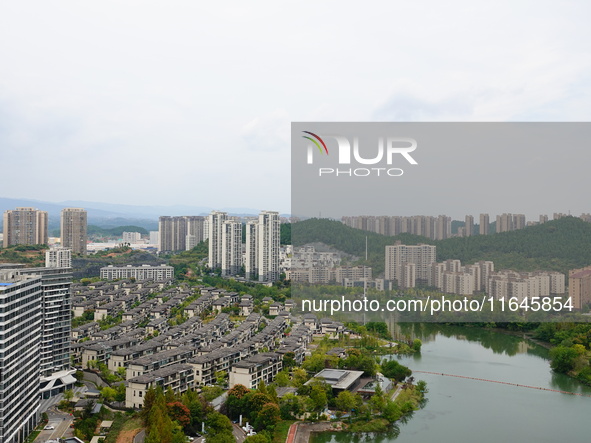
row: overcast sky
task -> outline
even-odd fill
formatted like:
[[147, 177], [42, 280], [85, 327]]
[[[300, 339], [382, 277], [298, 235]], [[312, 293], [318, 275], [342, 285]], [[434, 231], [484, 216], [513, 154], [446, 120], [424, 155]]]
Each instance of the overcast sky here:
[[[586, 1], [407, 2], [295, 1], [286, 2], [74, 1], [1, 2], [0, 11], [0, 196], [54, 201], [79, 200], [148, 205], [186, 204], [199, 206], [274, 209], [287, 213], [290, 209], [290, 121], [589, 121], [591, 116], [590, 84], [591, 74], [591, 4]], [[568, 210], [569, 201], [548, 201], [546, 207], [525, 208], [523, 212], [536, 213]], [[460, 200], [450, 202], [448, 214], [453, 216], [478, 211]]]

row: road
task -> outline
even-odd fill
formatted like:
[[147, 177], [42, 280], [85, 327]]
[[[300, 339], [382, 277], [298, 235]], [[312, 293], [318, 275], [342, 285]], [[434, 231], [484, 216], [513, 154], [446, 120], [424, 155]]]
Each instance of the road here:
[[45, 442], [48, 440], [56, 440], [63, 437], [73, 436], [72, 430], [70, 427], [73, 418], [70, 414], [61, 412], [54, 407], [51, 407], [46, 411], [48, 416], [48, 426], [52, 426], [56, 429], [50, 430], [43, 430], [34, 441], [34, 443], [40, 443]]
[[237, 443], [241, 443], [245, 440], [246, 436], [245, 432], [242, 430], [238, 424], [233, 424], [233, 434]]

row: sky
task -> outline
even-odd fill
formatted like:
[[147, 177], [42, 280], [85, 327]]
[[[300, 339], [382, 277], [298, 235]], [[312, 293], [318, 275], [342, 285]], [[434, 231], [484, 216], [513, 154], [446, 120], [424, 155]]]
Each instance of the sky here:
[[[591, 28], [588, 24], [591, 5], [585, 1], [418, 2], [286, 1], [282, 2], [104, 1], [96, 2], [64, 1], [1, 2], [0, 16], [0, 197], [53, 201], [80, 200], [143, 205], [189, 205], [215, 207], [247, 207], [290, 212], [290, 122], [332, 122], [428, 122], [589, 121], [591, 116]], [[552, 201], [520, 211], [533, 214], [568, 211], [570, 201]], [[483, 210], [469, 202], [450, 199], [447, 214], [458, 217]], [[579, 196], [572, 188], [556, 183], [564, 195]]]

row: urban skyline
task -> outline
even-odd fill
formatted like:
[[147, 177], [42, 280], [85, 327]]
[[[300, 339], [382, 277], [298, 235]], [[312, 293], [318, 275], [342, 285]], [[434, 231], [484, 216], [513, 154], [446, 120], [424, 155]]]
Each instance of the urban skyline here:
[[[418, 285], [421, 292], [426, 282], [443, 295], [485, 291], [490, 297], [572, 295], [578, 308], [591, 309], [591, 256], [562, 248], [581, 262], [566, 275], [522, 270], [494, 272], [493, 261], [473, 265], [452, 257], [438, 264], [435, 246], [392, 245], [379, 267], [351, 266], [352, 256], [280, 244], [281, 224], [290, 216], [364, 219], [362, 228], [392, 233], [413, 232], [439, 239], [511, 231], [572, 213], [591, 223], [591, 208], [583, 193], [591, 152], [591, 122], [590, 3], [579, 0], [564, 2], [454, 0], [442, 6], [440, 2], [310, 2], [137, 2], [60, 0], [56, 2], [4, 2], [0, 7], [0, 209], [2, 260], [0, 276], [0, 443], [23, 443], [38, 423], [37, 441], [95, 442], [101, 433], [114, 441], [146, 426], [145, 441], [208, 440], [233, 441], [235, 435], [282, 440], [274, 411], [295, 418], [287, 441], [302, 439], [300, 419], [322, 417], [328, 406], [347, 425], [405, 422], [393, 433], [414, 441], [471, 441], [474, 433], [494, 441], [586, 440], [588, 389], [546, 359], [549, 352], [526, 340], [477, 326], [438, 333], [427, 327], [408, 329], [384, 323], [391, 337], [350, 323], [352, 315], [323, 316], [298, 311], [287, 275], [306, 283], [335, 282], [364, 295]], [[465, 124], [449, 139], [428, 128], [412, 156], [419, 163], [375, 186], [360, 176], [348, 189], [339, 181], [317, 183], [295, 167], [307, 147], [294, 144], [293, 124], [314, 132], [318, 122], [355, 124]], [[591, 384], [591, 342], [564, 323], [554, 335], [550, 328], [527, 331], [580, 356], [569, 375]], [[194, 399], [240, 383], [250, 390], [265, 385], [270, 401], [235, 401], [230, 390], [221, 416]], [[539, 122], [538, 131], [492, 137], [471, 130], [482, 122]], [[390, 383], [393, 363], [414, 375]], [[356, 407], [337, 401], [337, 390], [350, 391]], [[189, 417], [170, 401], [169, 387], [188, 408]], [[50, 407], [72, 390], [67, 410]], [[316, 162], [336, 159], [334, 142]], [[448, 243], [495, 243], [493, 236]], [[354, 232], [364, 246], [368, 262], [368, 233]], [[168, 394], [146, 402], [156, 385]], [[590, 228], [576, 219], [554, 225]], [[134, 414], [116, 412], [119, 406], [145, 410]], [[576, 238], [568, 248], [590, 250]], [[564, 122], [561, 134], [545, 122]], [[313, 384], [314, 373], [331, 386]], [[50, 248], [12, 247], [44, 243]], [[389, 223], [372, 222], [383, 212]], [[374, 382], [360, 381], [363, 370]], [[361, 400], [379, 393], [378, 402]], [[353, 230], [328, 221], [345, 233]], [[553, 231], [550, 224], [533, 231]]]

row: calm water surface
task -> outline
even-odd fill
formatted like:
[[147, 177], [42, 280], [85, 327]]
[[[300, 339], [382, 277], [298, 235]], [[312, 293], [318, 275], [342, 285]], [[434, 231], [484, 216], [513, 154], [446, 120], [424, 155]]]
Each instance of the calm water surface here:
[[[426, 381], [429, 389], [426, 406], [417, 412], [405, 423], [401, 423], [388, 435], [317, 434], [312, 443], [348, 443], [366, 441], [406, 443], [437, 443], [477, 442], [484, 443], [535, 442], [562, 443], [591, 442], [591, 398], [492, 383], [414, 372], [415, 377]], [[566, 376], [554, 373], [550, 370], [547, 350], [526, 340], [498, 332], [456, 327], [444, 327], [437, 325], [406, 325], [402, 332], [423, 339], [422, 352], [418, 355], [400, 358], [400, 362], [415, 371], [428, 371], [468, 376], [573, 392], [591, 395], [591, 389]]]

